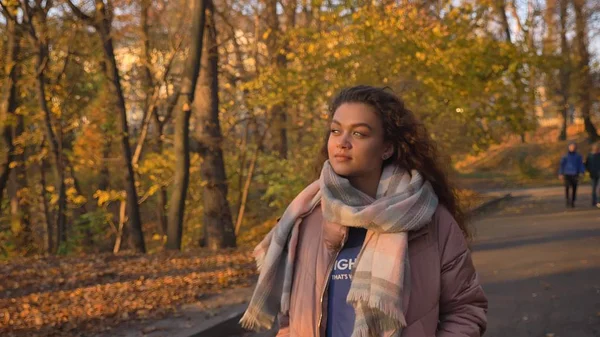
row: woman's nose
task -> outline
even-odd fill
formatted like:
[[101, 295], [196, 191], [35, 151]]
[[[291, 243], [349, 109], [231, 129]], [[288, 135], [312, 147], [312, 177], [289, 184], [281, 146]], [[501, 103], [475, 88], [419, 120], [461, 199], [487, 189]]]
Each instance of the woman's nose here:
[[338, 139], [338, 142], [337, 147], [341, 149], [351, 149], [352, 147], [351, 143], [348, 138], [346, 134], [343, 134], [345, 135], [341, 135]]

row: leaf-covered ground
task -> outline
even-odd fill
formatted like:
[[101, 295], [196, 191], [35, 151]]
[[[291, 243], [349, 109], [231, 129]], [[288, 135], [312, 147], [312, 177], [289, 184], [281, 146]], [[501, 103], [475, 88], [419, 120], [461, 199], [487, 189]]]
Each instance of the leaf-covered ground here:
[[106, 254], [93, 256], [25, 258], [0, 263], [0, 336], [86, 336], [122, 322], [135, 319], [150, 319], [163, 317], [182, 304], [196, 302], [206, 294], [218, 292], [224, 289], [250, 286], [254, 280], [255, 267], [252, 257], [246, 249], [216, 253], [205, 251], [172, 254], [165, 253], [153, 255], [119, 255]]

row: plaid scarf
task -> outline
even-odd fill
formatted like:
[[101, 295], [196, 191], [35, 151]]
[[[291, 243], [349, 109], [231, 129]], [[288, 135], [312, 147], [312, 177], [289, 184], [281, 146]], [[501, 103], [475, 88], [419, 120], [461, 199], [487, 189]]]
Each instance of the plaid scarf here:
[[240, 322], [244, 328], [254, 330], [271, 328], [277, 313], [289, 313], [293, 271], [298, 237], [298, 225], [303, 217], [311, 212], [321, 202], [324, 220], [344, 226], [366, 228], [368, 232], [356, 264], [347, 300], [354, 308], [356, 316], [352, 337], [366, 337], [380, 335], [383, 331], [396, 330], [394, 336], [399, 337], [406, 324], [403, 308], [403, 292], [409, 292], [408, 232], [417, 230], [429, 223], [438, 204], [438, 199], [430, 183], [414, 170], [410, 174], [402, 168], [390, 165], [384, 168], [375, 199], [352, 186], [348, 180], [335, 174], [330, 164], [326, 162], [321, 173], [321, 177], [300, 193], [288, 207], [279, 222], [254, 251], [260, 273], [258, 282], [248, 307]]

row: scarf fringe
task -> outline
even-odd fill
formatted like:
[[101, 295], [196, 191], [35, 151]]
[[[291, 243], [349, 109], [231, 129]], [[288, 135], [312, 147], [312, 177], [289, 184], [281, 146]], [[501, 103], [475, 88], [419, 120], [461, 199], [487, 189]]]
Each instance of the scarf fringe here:
[[243, 316], [240, 320], [239, 323], [244, 329], [259, 332], [263, 330], [267, 330], [271, 328], [274, 322], [274, 316], [270, 319], [263, 315], [261, 315], [262, 319], [256, 315], [251, 315], [247, 310]]
[[355, 308], [362, 307], [362, 310], [367, 310], [372, 312], [374, 316], [384, 316], [379, 319], [375, 320], [381, 324], [385, 324], [385, 326], [380, 326], [384, 331], [390, 328], [395, 329], [405, 328], [407, 325], [405, 316], [402, 310], [402, 304], [401, 302], [396, 305], [383, 301], [379, 298], [373, 298], [367, 293], [358, 294], [355, 292], [350, 291], [350, 292], [346, 301]]

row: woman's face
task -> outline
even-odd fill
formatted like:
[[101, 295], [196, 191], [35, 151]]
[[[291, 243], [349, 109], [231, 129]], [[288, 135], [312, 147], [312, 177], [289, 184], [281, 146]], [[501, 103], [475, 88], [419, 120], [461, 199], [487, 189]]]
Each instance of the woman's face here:
[[349, 178], [363, 177], [373, 174], [380, 175], [384, 159], [391, 157], [394, 148], [388, 143], [384, 141], [384, 133], [382, 120], [371, 106], [360, 103], [343, 103], [334, 113], [330, 128], [330, 132], [327, 146], [329, 159], [332, 167], [336, 174]]

